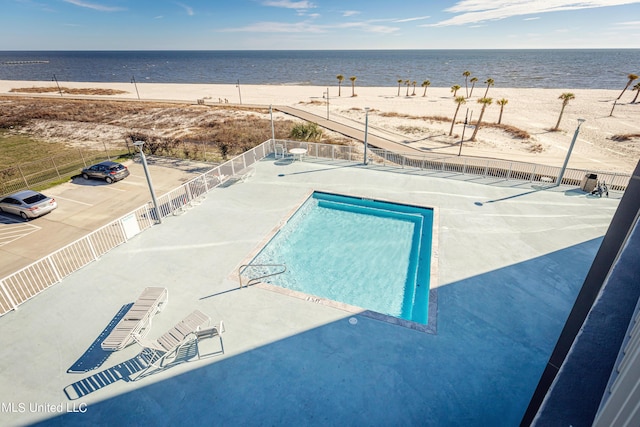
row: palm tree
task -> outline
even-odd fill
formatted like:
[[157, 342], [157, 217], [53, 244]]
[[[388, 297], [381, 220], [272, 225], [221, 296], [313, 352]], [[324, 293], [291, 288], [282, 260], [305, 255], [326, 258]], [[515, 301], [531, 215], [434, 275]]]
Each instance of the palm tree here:
[[639, 94], [640, 94], [640, 83], [637, 83], [637, 84], [633, 86], [632, 90], [637, 92], [632, 102], [633, 103], [635, 103], [637, 99]]
[[351, 81], [352, 87], [352, 97], [355, 97], [355, 82], [357, 78], [356, 76], [352, 76], [348, 79]]
[[412, 81], [412, 83], [411, 83], [413, 87], [412, 97], [413, 96], [417, 95], [415, 93], [415, 91], [417, 83], [416, 81]]
[[496, 102], [499, 106], [500, 104], [500, 109], [499, 118], [497, 123], [500, 124], [501, 124], [502, 114], [503, 116], [503, 110], [505, 105], [508, 104], [508, 100], [504, 98], [502, 98]]
[[410, 80], [405, 80], [405, 82], [404, 82], [406, 86], [407, 90], [406, 91], [406, 96], [409, 96], [409, 92]]
[[427, 89], [431, 84], [430, 80], [424, 80], [421, 86], [424, 87], [424, 91], [423, 96], [424, 98], [426, 95]]
[[470, 80], [470, 81], [472, 84], [471, 90], [468, 97], [471, 97], [472, 95], [473, 90], [478, 79], [477, 77], [472, 77]]
[[344, 76], [342, 74], [338, 74], [336, 77], [338, 81], [339, 91], [339, 96], [341, 96], [341, 86], [343, 79], [344, 81]]
[[468, 98], [469, 97], [468, 80], [469, 76], [471, 75], [470, 71], [465, 71], [461, 74], [465, 77], [465, 79], [466, 97]]
[[629, 73], [628, 78], [629, 79], [625, 87], [617, 99], [619, 100], [623, 94], [631, 84], [633, 81], [639, 78], [638, 75], [634, 74], [630, 74]]
[[487, 83], [487, 88], [483, 97], [484, 98], [488, 97], [487, 96], [488, 91], [490, 87], [494, 85], [494, 81], [492, 78], [488, 78], [485, 82], [486, 85]]
[[403, 79], [399, 79], [397, 80], [398, 86], [398, 92], [397, 96], [400, 96], [400, 89], [402, 84], [404, 80]]
[[492, 103], [492, 98], [488, 98], [484, 97], [477, 100], [479, 101], [476, 102], [483, 104], [482, 107], [479, 118], [478, 119], [473, 133], [471, 139], [471, 141], [475, 141], [476, 136], [482, 120], [486, 107]]
[[568, 105], [569, 101], [575, 99], [575, 95], [572, 93], [564, 93], [560, 95], [558, 99], [562, 99], [562, 106], [558, 120], [556, 126], [551, 130], [557, 131], [559, 128], [564, 109], [565, 109], [566, 105]]
[[453, 85], [451, 88], [451, 92], [453, 92], [453, 96], [456, 97], [457, 93], [457, 92], [461, 87], [458, 85]]
[[459, 96], [454, 99], [454, 101], [457, 105], [453, 118], [452, 123], [450, 130], [449, 136], [451, 136], [453, 131], [454, 126], [457, 114], [461, 105], [466, 103], [466, 99], [462, 96]]

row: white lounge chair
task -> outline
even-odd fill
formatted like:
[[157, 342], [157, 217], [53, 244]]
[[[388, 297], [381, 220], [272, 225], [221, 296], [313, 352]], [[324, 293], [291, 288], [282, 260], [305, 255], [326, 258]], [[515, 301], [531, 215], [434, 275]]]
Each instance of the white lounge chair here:
[[[220, 335], [223, 330], [223, 323], [218, 327], [211, 327], [207, 328], [210, 322], [210, 318], [198, 310], [195, 310], [171, 329], [154, 341], [149, 341], [136, 337], [136, 342], [144, 348], [138, 357], [144, 367], [136, 375], [132, 380], [136, 380], [144, 376], [150, 371], [156, 369], [162, 369], [173, 361], [179, 353], [181, 348], [187, 345], [202, 339], [219, 335], [222, 346], [222, 339]], [[198, 356], [200, 359], [200, 354], [198, 349]]]
[[202, 355], [200, 351], [200, 341], [209, 338], [218, 337], [220, 342], [221, 353], [224, 353], [224, 345], [222, 339], [222, 335], [225, 331], [224, 325], [223, 321], [220, 321], [219, 325], [211, 326], [195, 332], [192, 335], [195, 340], [196, 344], [197, 355], [198, 359], [208, 356], [212, 354], [216, 354], [217, 352]]
[[134, 336], [143, 337], [147, 334], [151, 325], [153, 316], [161, 311], [168, 300], [168, 289], [159, 287], [146, 287], [127, 312], [101, 344], [102, 349], [106, 351], [116, 351], [124, 348], [134, 342]]

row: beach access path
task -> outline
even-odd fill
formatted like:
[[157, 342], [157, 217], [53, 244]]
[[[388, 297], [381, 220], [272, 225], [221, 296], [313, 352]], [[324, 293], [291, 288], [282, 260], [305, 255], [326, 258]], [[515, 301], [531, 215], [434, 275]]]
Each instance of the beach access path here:
[[[329, 120], [321, 116], [299, 109], [286, 106], [273, 106], [274, 109], [283, 113], [311, 122], [315, 123], [322, 127], [341, 134], [347, 137], [364, 142], [364, 129], [360, 129], [335, 121]], [[387, 139], [372, 133], [369, 128], [367, 138], [367, 143], [374, 147], [400, 153], [411, 154], [424, 154], [424, 151], [410, 146]]]

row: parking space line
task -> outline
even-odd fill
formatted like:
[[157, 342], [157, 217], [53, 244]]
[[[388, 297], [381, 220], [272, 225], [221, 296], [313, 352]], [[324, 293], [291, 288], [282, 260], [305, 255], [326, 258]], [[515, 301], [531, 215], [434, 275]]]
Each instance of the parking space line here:
[[146, 182], [142, 179], [138, 180], [134, 179], [131, 179], [129, 180], [122, 181], [121, 180], [122, 184], [134, 186], [143, 186], [147, 185]]
[[81, 204], [87, 206], [94, 206], [94, 205], [89, 203], [83, 202], [76, 200], [67, 198], [57, 195], [52, 197], [56, 198], [54, 199], [59, 199], [72, 202], [74, 203]]
[[125, 192], [126, 190], [121, 189], [112, 187], [107, 185], [102, 185], [104, 186], [100, 186], [100, 188], [104, 188], [109, 189], [115, 191]]
[[15, 221], [5, 216], [1, 216], [3, 220], [8, 219], [10, 222], [4, 224], [0, 224], [0, 247], [15, 241], [32, 233], [41, 230], [41, 227], [28, 223]]

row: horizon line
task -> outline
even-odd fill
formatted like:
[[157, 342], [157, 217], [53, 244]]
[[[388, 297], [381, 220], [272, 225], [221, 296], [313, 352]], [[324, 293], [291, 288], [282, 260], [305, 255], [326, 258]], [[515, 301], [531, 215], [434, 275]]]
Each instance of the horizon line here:
[[541, 47], [539, 48], [394, 48], [378, 49], [372, 48], [336, 49], [18, 49], [0, 50], [0, 52], [155, 52], [236, 52], [240, 51], [253, 52], [281, 52], [294, 51], [313, 52], [342, 51], [346, 52], [353, 51], [517, 51], [550, 50], [558, 51], [567, 50], [640, 50], [640, 47], [610, 47], [604, 48], [600, 47], [596, 48], [575, 47], [561, 48], [545, 48]]

